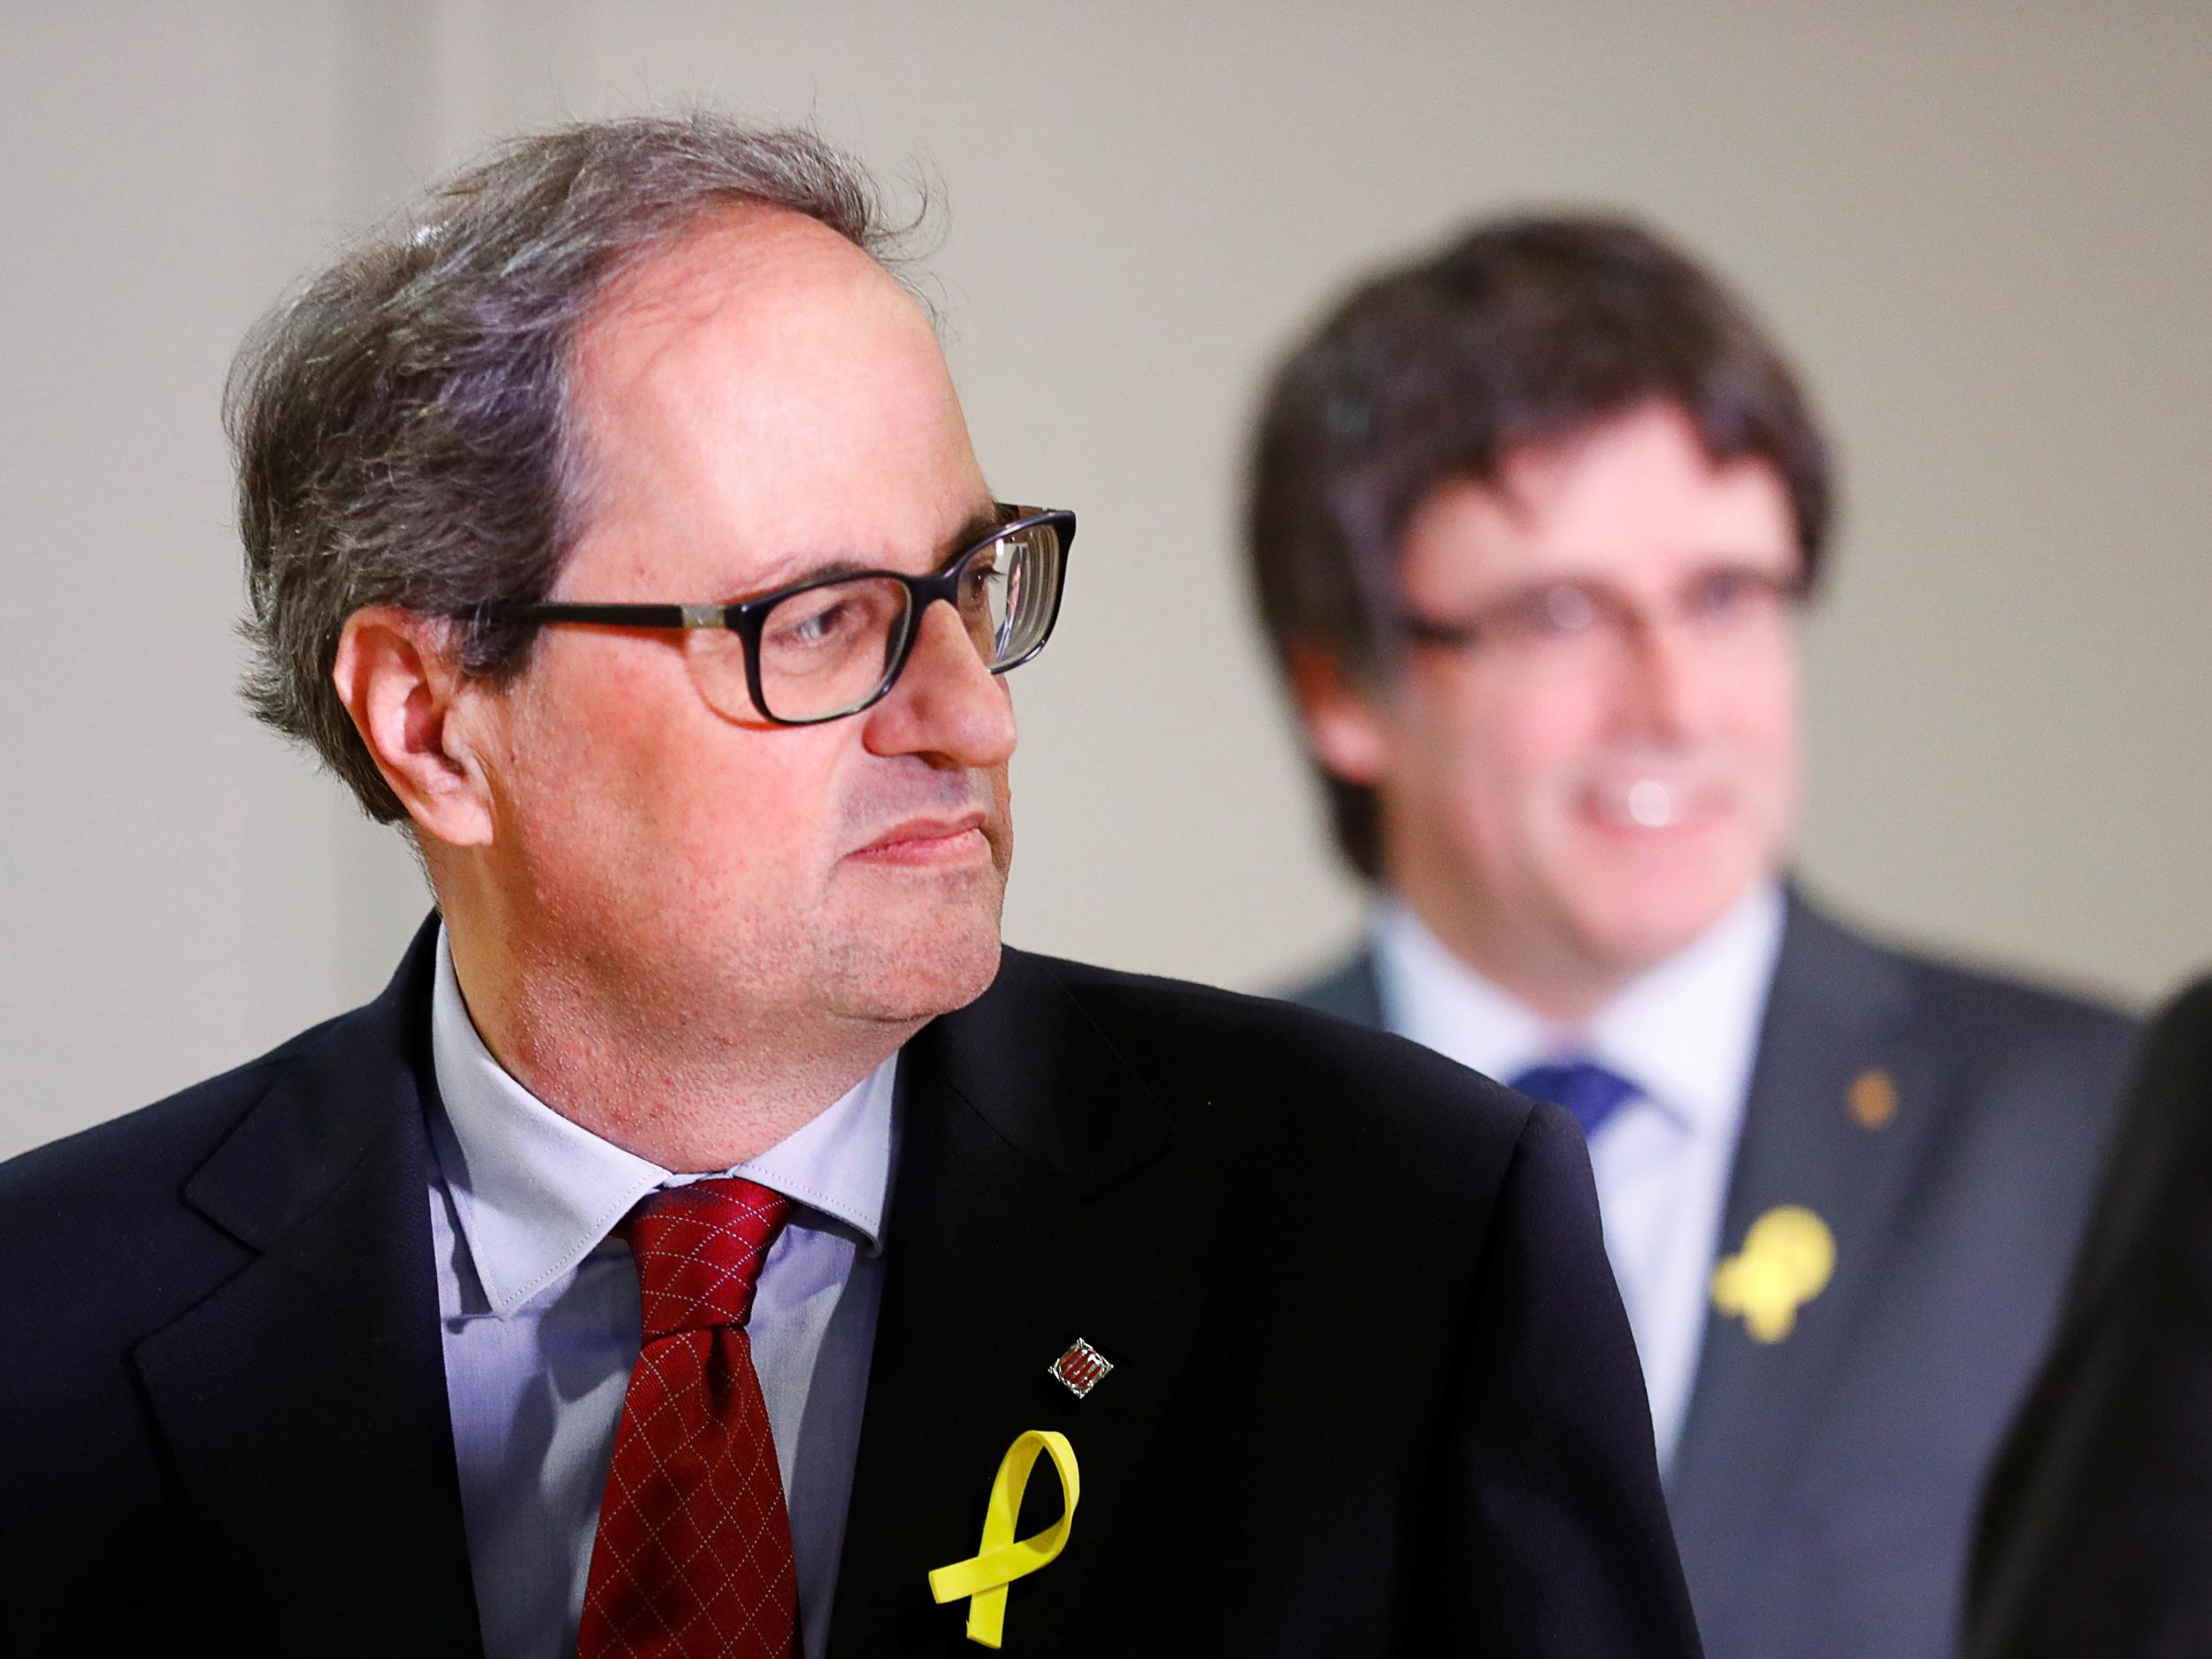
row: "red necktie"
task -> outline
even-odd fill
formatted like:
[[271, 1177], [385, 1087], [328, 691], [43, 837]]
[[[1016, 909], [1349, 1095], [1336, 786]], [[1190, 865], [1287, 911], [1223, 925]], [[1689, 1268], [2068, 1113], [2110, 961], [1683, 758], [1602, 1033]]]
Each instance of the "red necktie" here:
[[759, 1270], [783, 1224], [788, 1202], [780, 1194], [734, 1177], [657, 1191], [616, 1230], [630, 1242], [640, 1271], [642, 1348], [626, 1396], [592, 1554], [579, 1638], [579, 1659], [789, 1659], [796, 1648], [796, 1586], [790, 1526], [766, 1410], [746, 1330]]

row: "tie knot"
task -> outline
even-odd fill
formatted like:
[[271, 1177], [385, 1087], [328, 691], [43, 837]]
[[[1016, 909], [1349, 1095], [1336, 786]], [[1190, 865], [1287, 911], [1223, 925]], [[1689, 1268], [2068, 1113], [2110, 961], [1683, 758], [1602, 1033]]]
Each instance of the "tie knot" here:
[[1533, 1065], [1509, 1080], [1509, 1086], [1530, 1098], [1564, 1108], [1576, 1118], [1586, 1136], [1594, 1135], [1600, 1125], [1621, 1105], [1641, 1092], [1632, 1082], [1607, 1068], [1586, 1060]]
[[643, 1340], [649, 1342], [680, 1331], [745, 1325], [751, 1310], [759, 1271], [787, 1215], [788, 1201], [775, 1191], [741, 1178], [719, 1178], [656, 1191], [644, 1199], [615, 1230], [631, 1245], [640, 1277]]

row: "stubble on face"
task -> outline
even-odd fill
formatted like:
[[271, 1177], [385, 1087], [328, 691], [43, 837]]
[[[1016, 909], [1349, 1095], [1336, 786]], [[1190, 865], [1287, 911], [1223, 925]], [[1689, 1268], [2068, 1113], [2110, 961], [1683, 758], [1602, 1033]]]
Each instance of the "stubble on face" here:
[[[896, 1022], [933, 1017], [979, 996], [997, 972], [1004, 895], [1014, 850], [1009, 771], [1004, 765], [986, 771], [943, 768], [910, 756], [883, 760], [859, 774], [841, 801], [842, 856], [832, 865], [817, 926], [803, 930], [811, 957], [805, 974], [831, 1001], [872, 1018]], [[976, 821], [968, 834], [981, 843], [972, 849], [885, 840], [918, 818], [931, 823]]]
[[[794, 814], [812, 819], [811, 832], [772, 842], [749, 838], [722, 812], [720, 791], [684, 792], [665, 786], [675, 757], [641, 767], [607, 793], [641, 810], [608, 811], [607, 794], [574, 792], [565, 782], [577, 763], [572, 724], [534, 746], [549, 763], [518, 766], [508, 838], [527, 923], [513, 931], [533, 949], [528, 983], [543, 990], [534, 1018], [572, 1024], [576, 1009], [674, 1059], [725, 1060], [749, 1048], [774, 1047], [810, 1026], [902, 1030], [972, 1001], [995, 978], [1013, 839], [1008, 768], [981, 770], [850, 751], [819, 774]], [[978, 818], [983, 856], [900, 863], [868, 858], [864, 849], [904, 822]], [[763, 734], [803, 746], [814, 733], [793, 730]]]

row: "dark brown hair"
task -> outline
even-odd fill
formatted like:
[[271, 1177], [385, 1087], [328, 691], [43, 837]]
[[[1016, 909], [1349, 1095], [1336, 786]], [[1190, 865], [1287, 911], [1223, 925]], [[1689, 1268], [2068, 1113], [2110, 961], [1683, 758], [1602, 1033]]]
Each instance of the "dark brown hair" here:
[[[1646, 229], [1614, 217], [1525, 216], [1482, 224], [1433, 255], [1366, 279], [1288, 354], [1268, 384], [1250, 462], [1247, 524], [1248, 571], [1279, 666], [1301, 645], [1327, 649], [1354, 678], [1372, 685], [1389, 670], [1395, 641], [1382, 621], [1395, 610], [1397, 543], [1410, 515], [1440, 484], [1457, 476], [1492, 480], [1509, 453], [1567, 438], [1648, 401], [1671, 401], [1686, 412], [1715, 462], [1754, 457], [1773, 466], [1793, 504], [1808, 585], [1816, 577], [1830, 528], [1832, 480], [1826, 444], [1789, 365], [1743, 303], [1716, 278]], [[1373, 790], [1337, 779], [1318, 766], [1342, 854], [1366, 878], [1379, 875], [1379, 824]]]
[[[346, 618], [363, 606], [387, 604], [449, 618], [490, 600], [540, 600], [550, 588], [581, 529], [585, 439], [572, 414], [568, 380], [577, 337], [612, 281], [725, 208], [765, 204], [815, 219], [889, 265], [897, 232], [886, 227], [868, 175], [810, 130], [753, 127], [709, 111], [575, 124], [517, 140], [430, 188], [420, 201], [361, 241], [257, 325], [232, 367], [225, 421], [234, 449], [250, 610], [240, 626], [253, 652], [243, 690], [256, 716], [316, 752], [378, 820], [403, 816], [330, 681]], [[488, 678], [512, 676], [526, 663], [535, 625], [472, 618], [452, 623], [462, 668]]]

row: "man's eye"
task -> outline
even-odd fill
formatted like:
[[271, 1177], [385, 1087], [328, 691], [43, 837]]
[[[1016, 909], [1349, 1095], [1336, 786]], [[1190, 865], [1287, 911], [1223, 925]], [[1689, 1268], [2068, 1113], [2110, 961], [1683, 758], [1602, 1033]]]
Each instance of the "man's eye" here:
[[964, 606], [973, 607], [988, 603], [1003, 585], [1003, 572], [995, 565], [979, 563], [964, 572], [961, 596]]
[[1502, 619], [1509, 630], [1532, 639], [1570, 637], [1585, 632], [1599, 620], [1599, 607], [1594, 598], [1581, 588], [1562, 584], [1530, 595], [1512, 607]]
[[[801, 648], [818, 646], [832, 641], [853, 626], [856, 608], [847, 600], [830, 598], [803, 609], [789, 604], [779, 610], [775, 638], [780, 644]], [[795, 612], [787, 618], [783, 613], [784, 610]]]
[[1739, 570], [1709, 572], [1696, 582], [1690, 592], [1686, 611], [1690, 618], [1714, 620], [1733, 620], [1762, 608], [1780, 596], [1780, 586], [1761, 573]]

